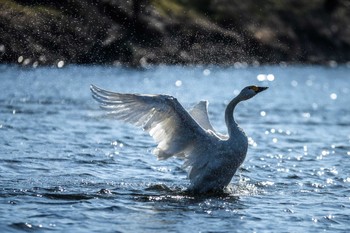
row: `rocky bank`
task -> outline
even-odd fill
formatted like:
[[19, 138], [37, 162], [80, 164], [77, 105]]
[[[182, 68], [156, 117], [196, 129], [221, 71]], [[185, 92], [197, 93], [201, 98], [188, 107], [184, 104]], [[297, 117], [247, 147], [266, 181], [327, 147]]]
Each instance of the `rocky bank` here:
[[350, 2], [345, 0], [292, 0], [284, 1], [272, 0], [264, 1], [244, 0], [128, 0], [63, 0], [59, 1], [37, 0], [0, 0], [0, 63], [20, 63], [25, 66], [77, 64], [109, 64], [147, 67], [151, 64], [214, 64], [219, 65], [271, 63], [287, 62], [294, 63], [344, 63], [350, 61]]

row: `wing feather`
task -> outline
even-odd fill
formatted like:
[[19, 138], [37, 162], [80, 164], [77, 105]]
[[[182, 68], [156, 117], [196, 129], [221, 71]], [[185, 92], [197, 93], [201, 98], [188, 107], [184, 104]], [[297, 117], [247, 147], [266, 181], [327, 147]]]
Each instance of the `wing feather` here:
[[208, 114], [208, 102], [206, 101], [200, 101], [199, 103], [194, 106], [190, 111], [189, 109], [189, 113], [194, 119], [204, 130], [208, 130], [214, 133], [214, 135], [222, 140], [226, 140], [228, 139], [228, 135], [225, 135], [218, 132], [214, 129], [210, 122]]
[[210, 141], [210, 136], [206, 130], [199, 125], [174, 97], [165, 95], [150, 95], [128, 94], [116, 93], [104, 90], [91, 84], [92, 97], [99, 102], [102, 109], [107, 110], [116, 118], [142, 128], [150, 134], [158, 144], [154, 152], [158, 157], [158, 159], [166, 159], [172, 156], [194, 156], [196, 144], [205, 143]]
[[208, 108], [208, 102], [206, 101], [200, 101], [199, 103], [194, 106], [190, 111], [189, 109], [189, 113], [203, 129], [208, 130], [212, 130], [214, 133], [215, 131], [211, 124], [209, 120], [207, 106]]

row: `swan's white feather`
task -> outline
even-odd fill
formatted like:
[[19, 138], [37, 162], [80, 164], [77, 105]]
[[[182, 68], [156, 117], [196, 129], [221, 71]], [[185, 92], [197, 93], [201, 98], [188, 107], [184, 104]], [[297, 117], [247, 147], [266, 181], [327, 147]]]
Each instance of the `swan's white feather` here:
[[227, 140], [228, 139], [228, 135], [225, 135], [218, 132], [214, 129], [210, 122], [208, 114], [208, 102], [206, 101], [200, 101], [199, 103], [195, 105], [192, 109], [189, 110], [189, 113], [202, 128], [206, 130], [211, 131], [211, 133], [215, 134], [215, 136], [223, 140]]
[[229, 135], [222, 135], [215, 132], [208, 118], [207, 102], [203, 101], [199, 103], [191, 110], [188, 113], [177, 100], [173, 97], [165, 95], [150, 95], [124, 94], [107, 91], [91, 85], [92, 96], [100, 103], [101, 108], [108, 110], [115, 118], [128, 122], [144, 129], [151, 135], [158, 144], [154, 152], [160, 159], [166, 159], [172, 156], [185, 158], [184, 166], [189, 168], [189, 178], [191, 182], [190, 190], [201, 193], [209, 191], [220, 190], [226, 187], [237, 170], [244, 160], [247, 152], [248, 144], [248, 140], [243, 130], [238, 127], [233, 118], [233, 112], [236, 105], [241, 101], [246, 100], [267, 89], [266, 87], [249, 86], [243, 89], [240, 94], [233, 99], [228, 105], [225, 112], [225, 121], [228, 128]]
[[[148, 132], [154, 139], [158, 145], [154, 152], [160, 160], [175, 156], [190, 158], [195, 161], [197, 156], [195, 148], [201, 143], [210, 143], [211, 137], [207, 131], [199, 125], [174, 97], [163, 95], [150, 95], [124, 94], [107, 91], [92, 85], [91, 89], [94, 99], [100, 103], [101, 108], [105, 109], [116, 118], [142, 128]], [[193, 161], [186, 164], [194, 164]]]
[[200, 101], [199, 103], [192, 107], [189, 111], [189, 113], [194, 119], [203, 129], [208, 130], [215, 132], [215, 131], [210, 122], [208, 115], [208, 102], [206, 101]]

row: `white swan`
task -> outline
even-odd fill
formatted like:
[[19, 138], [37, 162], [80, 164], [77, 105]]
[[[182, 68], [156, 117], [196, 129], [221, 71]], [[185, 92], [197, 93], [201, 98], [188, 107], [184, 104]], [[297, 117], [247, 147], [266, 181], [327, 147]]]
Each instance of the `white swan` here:
[[91, 85], [92, 97], [100, 103], [101, 108], [107, 110], [116, 118], [142, 128], [150, 134], [158, 144], [153, 153], [161, 160], [173, 156], [180, 157], [185, 159], [184, 167], [189, 168], [189, 177], [191, 184], [188, 190], [198, 193], [221, 191], [228, 185], [236, 171], [245, 159], [248, 146], [248, 141], [247, 137], [241, 128], [240, 129], [234, 119], [233, 112], [238, 103], [251, 98], [260, 92], [267, 89], [267, 87], [247, 86], [228, 105], [225, 112], [225, 120], [228, 130], [228, 135], [222, 135], [216, 132], [210, 124], [207, 112], [207, 101], [201, 101], [191, 110], [188, 113], [177, 100], [176, 98], [166, 95], [152, 95], [124, 94], [107, 91]]

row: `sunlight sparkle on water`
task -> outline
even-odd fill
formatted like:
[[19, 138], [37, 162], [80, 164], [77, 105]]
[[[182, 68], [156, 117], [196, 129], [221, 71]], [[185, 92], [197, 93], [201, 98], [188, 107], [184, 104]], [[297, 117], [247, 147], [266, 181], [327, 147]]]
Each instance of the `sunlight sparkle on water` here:
[[266, 81], [271, 81], [271, 82], [275, 80], [275, 76], [272, 74], [258, 74], [257, 76], [257, 80], [260, 81], [264, 81], [268, 80]]
[[274, 81], [275, 77], [273, 74], [268, 74], [266, 77], [268, 81]]
[[[347, 232], [350, 213], [350, 195], [350, 146], [348, 95], [350, 91], [349, 82], [349, 69], [341, 65], [333, 69], [322, 66], [267, 66], [238, 69], [205, 66], [193, 67], [169, 66], [152, 66], [149, 70], [102, 66], [76, 66], [65, 61], [60, 70], [57, 65], [62, 58], [57, 60], [53, 69], [40, 66], [47, 63], [44, 55], [31, 60], [27, 68], [23, 68], [27, 55], [18, 54], [16, 61], [18, 66], [6, 65], [0, 67], [2, 78], [0, 101], [3, 107], [0, 120], [0, 141], [3, 146], [0, 167], [0, 184], [7, 189], [1, 189], [4, 201], [0, 205], [4, 213], [1, 222], [11, 230], [39, 231], [42, 225], [46, 232], [50, 230], [77, 232], [83, 226], [93, 232], [105, 231], [107, 225], [118, 226], [119, 231], [171, 231], [173, 227], [194, 232], [204, 230], [215, 232], [229, 232], [238, 227], [243, 232], [255, 231], [278, 232], [302, 232], [306, 229], [311, 232]], [[185, 191], [190, 184], [181, 159], [172, 158], [158, 162], [152, 152], [155, 146], [154, 141], [146, 132], [126, 126], [101, 110], [91, 97], [89, 90], [90, 83], [115, 91], [129, 93], [168, 94], [181, 98], [181, 103], [188, 107], [202, 98], [210, 100], [209, 115], [214, 125], [225, 131], [225, 123], [223, 116], [225, 105], [247, 85], [272, 86], [269, 90], [238, 106], [236, 116], [238, 123], [246, 131], [249, 143], [247, 157], [225, 191], [225, 195], [192, 195]], [[150, 68], [145, 57], [140, 61]], [[49, 209], [47, 203], [58, 208]], [[57, 215], [65, 218], [52, 219]], [[277, 219], [276, 224], [270, 223]]]
[[331, 92], [330, 97], [332, 100], [336, 100], [337, 98], [337, 94], [336, 93], [332, 93]]
[[343, 179], [343, 182], [350, 182], [350, 177], [346, 177], [348, 178]]
[[249, 145], [253, 146], [254, 147], [258, 146], [257, 145], [257, 143], [252, 139], [254, 138], [248, 137], [248, 141]]
[[266, 186], [270, 186], [274, 185], [274, 182], [270, 181], [264, 181], [259, 183], [261, 184], [259, 185]]
[[181, 80], [178, 80], [175, 82], [175, 86], [178, 87], [182, 86], [182, 81]]
[[312, 115], [308, 112], [304, 112], [303, 114], [302, 112], [302, 116], [305, 118], [310, 118], [311, 116]]

